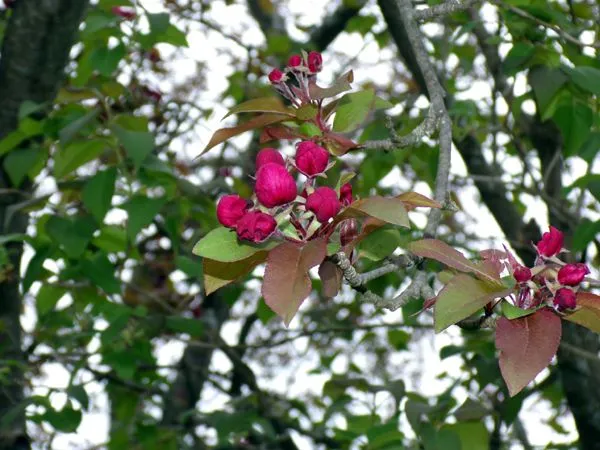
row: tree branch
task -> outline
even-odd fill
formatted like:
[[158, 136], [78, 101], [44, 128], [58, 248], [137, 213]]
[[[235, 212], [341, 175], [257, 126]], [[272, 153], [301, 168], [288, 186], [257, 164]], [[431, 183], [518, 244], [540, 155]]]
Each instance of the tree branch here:
[[422, 21], [430, 20], [436, 18], [440, 16], [444, 16], [455, 12], [464, 10], [470, 7], [476, 0], [468, 0], [461, 2], [458, 0], [449, 0], [444, 3], [437, 5], [424, 9], [419, 9], [415, 11], [413, 16], [415, 20], [424, 20]]

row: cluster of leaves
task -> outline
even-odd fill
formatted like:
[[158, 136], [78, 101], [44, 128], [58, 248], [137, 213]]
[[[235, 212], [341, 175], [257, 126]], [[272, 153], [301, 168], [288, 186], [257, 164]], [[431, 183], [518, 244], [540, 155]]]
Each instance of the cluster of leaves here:
[[[247, 274], [260, 264], [267, 262], [262, 293], [267, 304], [288, 325], [312, 290], [309, 270], [318, 265], [324, 292], [329, 296], [335, 296], [340, 288], [342, 277], [341, 271], [326, 258], [341, 250], [349, 256], [360, 242], [364, 253], [377, 254], [381, 259], [393, 253], [398, 244], [398, 235], [391, 229], [384, 228], [387, 224], [410, 228], [410, 223], [407, 211], [416, 207], [442, 207], [438, 203], [414, 192], [408, 192], [392, 198], [373, 196], [351, 202], [334, 216], [328, 215], [323, 223], [314, 220], [314, 215], [304, 206], [305, 200], [301, 197], [286, 202], [276, 211], [261, 207], [277, 218], [277, 223], [286, 223], [293, 233], [274, 234], [263, 244], [253, 245], [225, 228], [217, 228], [201, 239], [194, 249], [194, 253], [203, 257], [204, 290], [209, 293]], [[294, 83], [289, 86], [285, 79], [289, 76], [275, 69], [271, 74], [271, 82], [293, 105], [284, 107], [275, 97], [250, 100], [233, 108], [228, 114], [261, 112], [261, 114], [236, 127], [221, 129], [215, 132], [205, 151], [226, 139], [240, 133], [280, 122], [263, 130], [260, 142], [270, 142], [274, 139], [285, 140], [303, 139], [303, 143], [315, 142], [325, 147], [334, 155], [341, 155], [358, 146], [348, 138], [338, 133], [353, 130], [361, 124], [372, 109], [388, 105], [370, 90], [349, 93], [339, 98], [334, 98], [351, 88], [352, 74], [351, 70], [330, 87], [323, 88], [316, 85], [316, 74], [305, 64], [315, 52], [290, 57], [286, 71]], [[355, 174], [346, 172], [341, 175], [335, 187], [338, 197], [341, 189]], [[313, 185], [312, 172], [305, 181], [306, 205], [310, 204]], [[307, 225], [302, 226], [302, 217], [295, 217], [297, 202], [307, 213]], [[295, 164], [302, 174], [301, 162], [296, 158]], [[372, 234], [378, 231], [380, 237], [373, 239]], [[335, 114], [332, 126], [327, 120]], [[266, 176], [260, 172], [266, 168], [258, 170], [257, 177]], [[316, 226], [309, 230], [313, 221]]]

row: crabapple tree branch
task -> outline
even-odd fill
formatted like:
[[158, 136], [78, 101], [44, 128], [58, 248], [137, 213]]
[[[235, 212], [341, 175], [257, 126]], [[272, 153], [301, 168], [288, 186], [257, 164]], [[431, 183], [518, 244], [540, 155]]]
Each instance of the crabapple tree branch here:
[[424, 21], [433, 19], [440, 16], [444, 16], [455, 12], [464, 10], [470, 7], [476, 1], [472, 0], [463, 1], [463, 2], [456, 0], [449, 0], [441, 4], [433, 6], [425, 9], [419, 9], [414, 12], [414, 20], [422, 20]]

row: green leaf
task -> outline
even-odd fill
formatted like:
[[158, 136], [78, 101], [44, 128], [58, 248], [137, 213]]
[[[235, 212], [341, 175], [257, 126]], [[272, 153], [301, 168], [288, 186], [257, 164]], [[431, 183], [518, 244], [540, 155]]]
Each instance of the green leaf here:
[[408, 344], [411, 339], [411, 334], [402, 330], [392, 329], [387, 331], [388, 340], [394, 349], [398, 351], [403, 350], [408, 350]]
[[197, 261], [187, 256], [183, 255], [177, 255], [175, 259], [175, 263], [178, 269], [182, 271], [190, 277], [195, 278], [201, 278], [202, 272], [200, 261]]
[[513, 304], [506, 300], [504, 300], [501, 305], [502, 311], [502, 315], [508, 319], [511, 320], [527, 316], [536, 312], [538, 309], [523, 309], [513, 305]]
[[483, 263], [474, 263], [469, 260], [461, 253], [442, 241], [435, 239], [422, 239], [424, 240], [415, 241], [409, 244], [408, 249], [415, 255], [436, 260], [450, 267], [463, 272], [472, 273], [477, 277], [495, 286], [495, 289], [502, 288], [503, 284], [493, 266]]
[[96, 228], [95, 220], [90, 216], [82, 216], [74, 218], [68, 218], [57, 216], [52, 216], [45, 225], [45, 229], [48, 234], [65, 252], [69, 258], [79, 258], [85, 251], [89, 243]]
[[202, 269], [204, 281], [205, 294], [208, 295], [216, 290], [233, 282], [246, 275], [258, 265], [266, 261], [268, 253], [267, 251], [260, 251], [244, 259], [232, 262], [225, 262], [217, 261], [206, 258], [202, 259]]
[[54, 158], [54, 174], [58, 179], [62, 178], [81, 166], [97, 158], [106, 148], [106, 143], [102, 140], [94, 139], [96, 140], [77, 141], [70, 144], [65, 147], [60, 147]]
[[580, 102], [574, 101], [570, 104], [562, 105], [558, 107], [553, 116], [553, 119], [561, 131], [564, 142], [564, 153], [566, 157], [577, 155], [579, 150], [588, 137], [590, 133], [593, 120], [593, 111], [586, 105]]
[[378, 261], [392, 254], [396, 248], [401, 244], [401, 237], [399, 232], [397, 229], [387, 228], [382, 228], [370, 234], [361, 241], [359, 245], [360, 255], [361, 256], [374, 261]]
[[71, 142], [76, 135], [85, 127], [94, 121], [99, 115], [101, 111], [99, 108], [94, 108], [82, 116], [75, 120], [70, 123], [62, 129], [60, 130], [59, 134], [60, 144], [64, 146]]
[[108, 225], [100, 228], [100, 234], [92, 240], [92, 244], [101, 249], [109, 253], [124, 252], [127, 250], [127, 234], [125, 228], [117, 225]]
[[147, 16], [151, 31], [151, 33], [159, 35], [164, 33], [167, 31], [170, 21], [169, 13], [148, 13]]
[[375, 96], [373, 88], [368, 90], [360, 91], [346, 94], [341, 98], [336, 110], [333, 126], [333, 131], [340, 132], [348, 132], [355, 129], [364, 122], [373, 106]]
[[5, 136], [0, 141], [0, 156], [15, 148], [24, 141], [43, 132], [44, 124], [42, 121], [37, 121], [26, 116], [19, 124], [19, 128]]
[[43, 246], [36, 249], [36, 252], [32, 259], [30, 260], [23, 278], [23, 292], [28, 292], [32, 284], [40, 279], [45, 270], [43, 267], [43, 265], [46, 259], [49, 258], [53, 251], [53, 248], [50, 246]]
[[461, 422], [453, 424], [445, 424], [440, 431], [449, 431], [459, 436], [460, 442], [460, 448], [464, 450], [471, 449], [482, 449], [489, 448], [489, 442], [490, 440], [489, 433], [483, 421], [470, 421], [468, 422]]
[[45, 413], [43, 414], [43, 418], [54, 428], [58, 431], [66, 433], [74, 433], [78, 428], [82, 418], [82, 411], [73, 409], [69, 402], [68, 404], [64, 406], [62, 410], [58, 411], [52, 408], [47, 408]]
[[238, 240], [236, 232], [224, 227], [219, 227], [211, 231], [199, 241], [197, 242], [192, 251], [196, 255], [216, 261], [223, 262], [231, 262], [243, 260], [258, 252], [270, 250], [278, 245], [276, 241], [271, 241], [258, 245]]
[[119, 63], [126, 53], [124, 44], [120, 44], [111, 49], [104, 47], [99, 48], [93, 51], [90, 56], [90, 61], [92, 68], [98, 71], [102, 76], [110, 77], [117, 68]]
[[117, 171], [115, 167], [99, 172], [90, 179], [85, 185], [82, 192], [82, 201], [85, 206], [92, 214], [98, 223], [102, 223], [107, 212], [111, 208], [112, 199], [115, 189]]
[[29, 148], [23, 149], [19, 148], [9, 153], [4, 159], [4, 168], [8, 174], [8, 175], [13, 186], [18, 187], [35, 164], [39, 160], [40, 154], [40, 150], [37, 148]]
[[290, 323], [304, 300], [310, 293], [312, 285], [308, 271], [322, 262], [326, 255], [326, 239], [319, 238], [310, 241], [302, 245], [287, 241], [281, 244], [269, 252], [262, 288], [262, 294], [267, 304], [278, 316], [282, 318], [287, 327]]
[[567, 81], [568, 79], [562, 70], [556, 68], [552, 68], [544, 66], [536, 66], [529, 71], [529, 81], [532, 87], [540, 115], [544, 115], [556, 94]]
[[592, 164], [596, 157], [600, 151], [600, 132], [593, 131], [595, 132], [591, 132], [588, 138], [584, 143], [579, 150], [578, 155], [583, 159], [589, 164]]
[[504, 60], [502, 65], [505, 75], [512, 76], [522, 69], [535, 53], [535, 48], [532, 44], [524, 42], [517, 42], [509, 51]]
[[117, 137], [137, 169], [151, 152], [155, 146], [154, 137], [151, 132], [143, 131], [132, 131], [124, 129], [120, 126], [115, 125], [111, 128], [113, 132]]
[[364, 36], [368, 33], [377, 22], [377, 17], [370, 15], [356, 15], [349, 20], [346, 26], [346, 31], [349, 33], [357, 32]]
[[572, 80], [576, 85], [594, 95], [600, 95], [600, 83], [597, 81], [600, 80], [600, 69], [589, 66], [578, 66], [574, 68], [566, 67], [566, 66], [562, 68], [568, 73]]
[[303, 121], [308, 121], [313, 119], [317, 116], [318, 110], [317, 106], [312, 104], [308, 104], [302, 106], [296, 110], [296, 119]]
[[573, 239], [571, 245], [571, 251], [576, 252], [583, 251], [593, 240], [596, 236], [600, 234], [600, 220], [593, 222], [586, 218], [583, 218], [580, 222], [576, 229], [573, 233]]
[[223, 119], [233, 114], [252, 112], [257, 112], [288, 115], [291, 118], [295, 117], [295, 111], [285, 106], [281, 100], [277, 97], [263, 97], [261, 98], [252, 99], [237, 105], [230, 109]]
[[67, 289], [57, 286], [44, 284], [41, 287], [36, 297], [36, 305], [38, 317], [42, 317], [43, 316], [54, 308], [59, 300], [67, 293]]
[[396, 198], [390, 198], [375, 196], [355, 201], [339, 214], [335, 219], [337, 224], [344, 219], [352, 217], [372, 217], [388, 223], [398, 225], [404, 227], [409, 228], [410, 224], [407, 212], [403, 202]]
[[190, 318], [175, 316], [170, 316], [166, 318], [166, 327], [171, 330], [175, 332], [184, 333], [188, 334], [193, 337], [201, 337], [204, 333], [204, 329], [202, 321], [194, 318]]
[[83, 385], [70, 385], [67, 389], [67, 395], [71, 398], [75, 399], [81, 406], [83, 410], [88, 410], [89, 406], [89, 398], [85, 389]]
[[127, 232], [130, 238], [133, 239], [143, 228], [151, 223], [154, 218], [160, 211], [166, 202], [166, 198], [151, 198], [141, 195], [134, 195], [122, 208], [128, 213]]
[[600, 201], [600, 174], [591, 174], [591, 173], [583, 176], [574, 181], [572, 184], [565, 188], [565, 191], [568, 192], [575, 188], [587, 189], [594, 197]]
[[99, 252], [90, 259], [86, 259], [82, 261], [81, 266], [83, 274], [97, 286], [104, 290], [108, 294], [116, 294], [121, 292], [121, 283], [115, 276], [115, 267], [113, 263], [111, 263], [106, 254], [102, 252]]
[[513, 289], [507, 289], [472, 277], [466, 274], [459, 274], [454, 277], [438, 294], [434, 309], [434, 326], [437, 334], [452, 325], [470, 316], [482, 308], [489, 302], [510, 293]]

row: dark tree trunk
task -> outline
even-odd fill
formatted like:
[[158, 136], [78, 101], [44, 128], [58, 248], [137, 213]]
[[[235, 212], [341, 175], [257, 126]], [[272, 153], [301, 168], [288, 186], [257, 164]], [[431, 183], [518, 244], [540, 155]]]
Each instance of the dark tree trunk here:
[[[23, 102], [29, 101], [39, 104], [51, 104], [63, 80], [64, 70], [81, 21], [87, 6], [87, 0], [17, 0], [5, 30], [0, 57], [0, 141], [18, 127], [18, 111]], [[25, 431], [24, 400], [24, 367], [26, 363], [21, 348], [21, 331], [19, 319], [22, 306], [19, 274], [23, 246], [19, 243], [6, 244], [10, 259], [11, 269], [7, 276], [0, 284], [0, 360], [15, 362], [9, 365], [7, 382], [0, 385], [0, 450], [26, 449], [30, 447]], [[24, 199], [17, 193], [0, 195], [0, 235], [25, 232], [28, 221], [28, 215], [15, 210], [15, 205]], [[0, 157], [0, 189], [13, 189], [7, 173], [3, 171], [2, 157]]]

